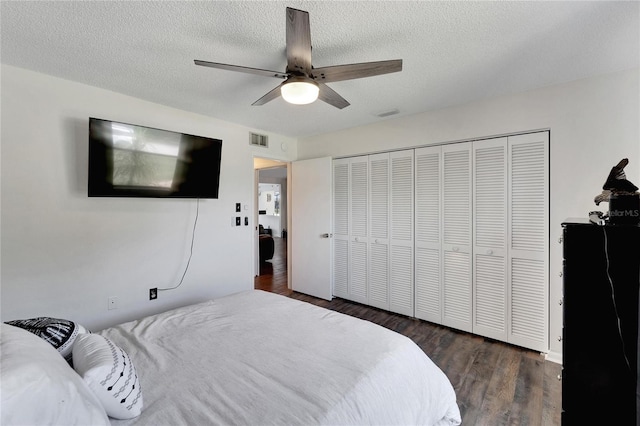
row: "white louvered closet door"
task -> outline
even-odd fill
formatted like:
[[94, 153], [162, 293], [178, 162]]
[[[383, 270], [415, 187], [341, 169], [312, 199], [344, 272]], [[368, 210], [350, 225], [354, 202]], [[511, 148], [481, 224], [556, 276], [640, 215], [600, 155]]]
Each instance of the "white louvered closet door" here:
[[474, 223], [473, 276], [474, 287], [473, 298], [473, 333], [507, 342], [507, 287], [506, 264], [507, 249], [506, 245], [507, 223], [507, 138], [497, 138], [473, 143], [473, 219]]
[[436, 323], [442, 323], [442, 314], [441, 257], [441, 191], [442, 186], [441, 179], [442, 161], [441, 146], [415, 149], [415, 317]]
[[389, 153], [369, 155], [369, 210], [370, 214], [369, 227], [369, 305], [383, 309], [389, 310], [389, 206]]
[[414, 242], [414, 224], [413, 219], [414, 207], [413, 203], [414, 199], [414, 150], [391, 152], [390, 155], [390, 268], [390, 311], [410, 316], [414, 316], [414, 282], [413, 278], [414, 264], [413, 246]]
[[455, 328], [470, 332], [472, 331], [472, 270], [471, 264], [472, 236], [471, 208], [472, 204], [471, 187], [472, 176], [471, 171], [471, 142], [455, 144], [442, 146], [443, 160], [443, 272], [443, 324]]
[[350, 248], [349, 252], [350, 258], [350, 265], [349, 292], [348, 299], [362, 303], [368, 303], [368, 219], [369, 215], [368, 190], [368, 156], [350, 158], [350, 192], [349, 196], [350, 202]]
[[510, 279], [509, 298], [510, 302], [508, 342], [540, 351], [548, 351], [548, 276], [549, 194], [548, 162], [549, 136], [548, 131], [508, 137], [508, 172], [510, 205], [508, 212], [509, 249], [508, 264], [508, 275]]
[[333, 161], [333, 228], [333, 232], [334, 280], [333, 278], [334, 285], [333, 294], [339, 297], [348, 298], [349, 254], [349, 159], [339, 159]]

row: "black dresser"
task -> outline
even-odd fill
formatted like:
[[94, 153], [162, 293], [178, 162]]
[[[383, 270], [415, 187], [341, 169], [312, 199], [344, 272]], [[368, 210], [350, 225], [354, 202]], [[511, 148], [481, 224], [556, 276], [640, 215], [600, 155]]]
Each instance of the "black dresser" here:
[[563, 222], [564, 289], [562, 399], [562, 426], [595, 424], [610, 425], [640, 425], [638, 418], [638, 406], [639, 396], [637, 375], [639, 362], [638, 353], [638, 298], [640, 282], [640, 225], [612, 225], [598, 226], [586, 220], [579, 219]]

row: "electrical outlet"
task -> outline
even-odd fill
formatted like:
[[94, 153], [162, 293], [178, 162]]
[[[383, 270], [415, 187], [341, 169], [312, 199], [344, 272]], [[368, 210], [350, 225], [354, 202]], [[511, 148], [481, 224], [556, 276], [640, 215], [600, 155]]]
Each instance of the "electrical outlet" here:
[[108, 310], [112, 310], [117, 309], [117, 297], [113, 296], [108, 298]]
[[241, 203], [236, 203], [235, 206], [235, 211], [237, 212], [241, 212]]
[[157, 299], [158, 295], [158, 289], [156, 288], [153, 288], [149, 289], [149, 300], [153, 300]]
[[235, 226], [241, 226], [241, 218], [242, 217], [239, 216], [235, 217]]

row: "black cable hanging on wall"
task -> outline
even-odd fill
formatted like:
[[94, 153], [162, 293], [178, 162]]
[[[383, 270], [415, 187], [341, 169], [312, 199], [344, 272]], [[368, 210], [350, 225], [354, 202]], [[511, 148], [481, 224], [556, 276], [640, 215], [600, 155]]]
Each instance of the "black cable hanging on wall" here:
[[196, 205], [196, 213], [193, 226], [192, 233], [189, 256], [185, 268], [178, 284], [172, 287], [164, 288], [158, 288], [158, 291], [166, 291], [176, 289], [181, 286], [188, 270], [192, 257], [195, 237], [195, 233], [199, 215], [199, 206], [200, 200], [198, 197]]

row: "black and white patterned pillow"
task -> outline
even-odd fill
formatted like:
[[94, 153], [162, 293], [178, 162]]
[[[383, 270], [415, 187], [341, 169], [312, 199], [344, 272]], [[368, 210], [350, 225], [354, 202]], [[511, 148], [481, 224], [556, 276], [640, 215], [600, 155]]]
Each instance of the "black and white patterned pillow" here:
[[39, 317], [35, 318], [7, 321], [6, 323], [26, 330], [40, 337], [52, 345], [65, 359], [72, 366], [72, 350], [75, 340], [79, 334], [86, 333], [91, 333], [84, 327], [70, 320], [47, 317]]
[[105, 337], [95, 334], [83, 334], [77, 338], [73, 348], [74, 368], [101, 402], [108, 416], [117, 419], [131, 419], [141, 414], [143, 402], [139, 378], [129, 355], [121, 348]]

